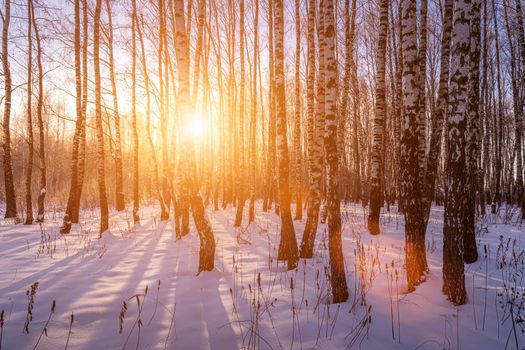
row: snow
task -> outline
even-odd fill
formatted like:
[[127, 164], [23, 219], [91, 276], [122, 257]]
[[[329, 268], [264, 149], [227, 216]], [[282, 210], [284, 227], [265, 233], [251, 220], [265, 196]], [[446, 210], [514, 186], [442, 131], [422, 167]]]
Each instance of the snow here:
[[[344, 250], [350, 298], [348, 302], [336, 305], [327, 304], [329, 290], [327, 238], [325, 224], [319, 227], [313, 259], [302, 260], [295, 271], [287, 271], [284, 263], [275, 261], [279, 239], [279, 218], [273, 213], [263, 213], [258, 202], [255, 225], [236, 230], [232, 226], [235, 215], [234, 208], [208, 213], [217, 242], [215, 270], [197, 275], [199, 240], [192, 225], [191, 234], [177, 241], [172, 223], [157, 220], [159, 209], [152, 206], [141, 209], [142, 226], [133, 227], [131, 211], [111, 214], [111, 230], [98, 240], [98, 222], [95, 212], [83, 212], [82, 225], [74, 225], [72, 233], [64, 236], [59, 235], [60, 215], [48, 215], [45, 225], [26, 226], [3, 220], [0, 226], [0, 310], [5, 310], [5, 321], [1, 343], [1, 349], [33, 349], [49, 316], [52, 302], [56, 300], [56, 309], [37, 349], [65, 349], [70, 325], [70, 315], [75, 314], [67, 349], [235, 349], [242, 348], [283, 349], [341, 349], [352, 348], [383, 349], [499, 349], [525, 346], [523, 293], [524, 251], [523, 228], [516, 218], [518, 209], [504, 209], [497, 215], [489, 215], [478, 223], [479, 262], [466, 266], [466, 284], [470, 301], [465, 305], [455, 308], [441, 292], [442, 240], [443, 207], [433, 208], [427, 235], [427, 251], [430, 270], [427, 280], [412, 293], [405, 294], [403, 218], [394, 211], [381, 213], [382, 235], [371, 237], [366, 230], [366, 213], [361, 205], [346, 205], [342, 210]], [[28, 307], [26, 292], [34, 282], [38, 283], [28, 335], [23, 333]], [[124, 300], [127, 306], [123, 319], [123, 331], [119, 334], [119, 316]], [[303, 220], [294, 222], [299, 243], [305, 224]], [[486, 245], [488, 258], [483, 254]]]

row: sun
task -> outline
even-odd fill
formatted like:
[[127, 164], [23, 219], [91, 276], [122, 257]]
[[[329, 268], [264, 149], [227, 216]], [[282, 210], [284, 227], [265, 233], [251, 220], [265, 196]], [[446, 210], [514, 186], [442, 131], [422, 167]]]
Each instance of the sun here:
[[195, 139], [196, 138], [202, 138], [204, 135], [205, 129], [205, 125], [202, 117], [200, 116], [193, 116], [193, 117], [189, 119], [186, 126], [186, 130], [188, 134], [188, 136], [190, 136]]

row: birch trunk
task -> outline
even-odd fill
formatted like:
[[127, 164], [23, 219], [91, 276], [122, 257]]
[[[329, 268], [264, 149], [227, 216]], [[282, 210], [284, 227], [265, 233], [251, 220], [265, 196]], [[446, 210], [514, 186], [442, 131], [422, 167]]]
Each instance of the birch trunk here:
[[420, 17], [419, 21], [420, 26], [418, 55], [419, 73], [418, 83], [419, 85], [418, 110], [419, 116], [418, 123], [419, 121], [419, 151], [420, 181], [422, 185], [426, 179], [423, 179], [425, 167], [426, 144], [425, 140], [426, 118], [426, 93], [427, 49], [427, 22], [428, 0], [421, 0]]
[[254, 222], [255, 218], [255, 198], [256, 176], [256, 146], [257, 124], [257, 81], [259, 52], [258, 35], [259, 7], [259, 0], [255, 0], [254, 35], [254, 46], [253, 71], [252, 75], [253, 82], [251, 107], [250, 138], [250, 194], [249, 217], [249, 223]]
[[480, 47], [481, 35], [480, 28], [481, 6], [481, 0], [471, 0], [471, 5], [469, 14], [470, 18], [469, 48], [468, 99], [468, 111], [466, 115], [467, 120], [466, 143], [466, 156], [465, 160], [468, 171], [465, 177], [466, 183], [465, 190], [465, 211], [463, 215], [464, 223], [464, 262], [469, 264], [477, 261], [478, 257], [476, 237], [476, 197], [478, 169], [478, 161], [480, 153], [481, 144], [480, 125], [480, 115], [479, 111], [480, 101], [480, 96], [479, 92], [480, 80], [479, 74], [480, 68]]
[[482, 151], [480, 172], [478, 175], [478, 189], [480, 193], [480, 215], [485, 217], [486, 211], [486, 195], [485, 178], [488, 178], [488, 174], [485, 176], [488, 171], [489, 155], [489, 141], [490, 143], [489, 126], [487, 89], [488, 83], [488, 48], [487, 31], [488, 19], [487, 10], [488, 0], [483, 0], [483, 62], [481, 72], [481, 95], [482, 109], [481, 109], [483, 120], [483, 130]]
[[74, 204], [72, 212], [71, 221], [78, 224], [79, 220], [80, 204], [84, 181], [86, 157], [86, 138], [87, 116], [88, 90], [88, 60], [89, 32], [88, 9], [88, 0], [83, 0], [82, 4], [83, 24], [82, 58], [82, 81], [81, 94], [82, 98], [81, 103], [81, 117], [82, 123], [80, 129], [78, 159], [78, 169], [77, 188], [74, 199]]
[[116, 199], [115, 203], [117, 212], [125, 209], [125, 204], [123, 184], [122, 146], [121, 135], [120, 118], [118, 104], [118, 98], [114, 64], [113, 41], [113, 33], [112, 12], [110, 2], [110, 0], [105, 0], [108, 20], [108, 48], [109, 70], [111, 85], [111, 90], [113, 101], [113, 110], [115, 134], [115, 191]]
[[[136, 60], [137, 56], [136, 49], [136, 35], [137, 17], [136, 0], [132, 0], [132, 14], [131, 18], [132, 24], [132, 125], [133, 147], [133, 186], [133, 219], [135, 224], [140, 223], [139, 210], [139, 200], [140, 196], [139, 191], [139, 142], [137, 128], [136, 96]], [[116, 89], [115, 92], [115, 96], [114, 100], [116, 101]], [[115, 116], [117, 119], [117, 113], [115, 110]]]
[[6, 196], [6, 209], [5, 218], [17, 218], [16, 195], [15, 195], [11, 155], [11, 141], [10, 126], [11, 104], [12, 87], [11, 74], [9, 62], [9, 52], [8, 48], [9, 34], [9, 30], [11, 15], [10, 16], [11, 0], [5, 0], [4, 17], [4, 21], [2, 35], [2, 60], [4, 79], [4, 89], [5, 93], [4, 102], [3, 131], [4, 136], [3, 141], [3, 148], [4, 152], [3, 159], [4, 177]]
[[239, 109], [237, 125], [239, 129], [238, 135], [235, 130], [235, 127], [232, 131], [236, 134], [234, 136], [236, 140], [235, 145], [235, 154], [237, 155], [236, 166], [238, 170], [236, 176], [237, 198], [237, 209], [234, 227], [241, 227], [245, 200], [245, 191], [244, 184], [245, 178], [244, 174], [245, 170], [244, 153], [244, 125], [245, 103], [245, 78], [244, 39], [245, 34], [244, 29], [245, 24], [244, 21], [245, 17], [244, 8], [244, 0], [240, 0], [239, 35], [240, 67], [239, 105]]
[[[316, 69], [315, 54], [315, 12], [316, 0], [309, 0], [308, 7], [308, 31], [307, 52], [308, 56], [307, 75], [307, 145], [308, 162], [309, 188], [307, 211], [307, 220], [301, 243], [300, 252], [300, 258], [311, 258], [313, 254], [314, 243], [318, 225], [321, 190], [320, 190], [322, 178], [322, 142], [323, 134], [316, 128], [320, 125], [324, 125], [324, 115], [319, 109], [320, 100], [324, 94], [324, 80], [322, 83], [321, 78], [324, 74], [320, 67], [317, 89], [317, 95], [318, 101], [315, 105], [315, 73]], [[318, 35], [322, 37], [323, 20], [324, 16], [319, 19], [319, 26]], [[325, 55], [320, 51], [320, 57]]]
[[278, 174], [279, 196], [279, 206], [281, 221], [281, 232], [278, 255], [278, 259], [287, 261], [289, 270], [297, 268], [299, 258], [296, 238], [292, 218], [290, 205], [289, 182], [289, 158], [287, 136], [286, 102], [285, 91], [284, 56], [284, 21], [283, 0], [270, 0], [274, 3], [275, 17], [274, 27], [275, 35], [275, 80], [276, 118], [276, 124], [277, 138], [276, 143], [278, 154]]
[[330, 267], [330, 278], [332, 290], [333, 303], [339, 303], [347, 301], [349, 295], [346, 281], [343, 252], [342, 250], [340, 202], [338, 181], [339, 177], [338, 170], [339, 163], [338, 159], [337, 138], [338, 133], [337, 130], [337, 63], [335, 55], [335, 39], [334, 0], [327, 0], [322, 8], [324, 9], [324, 36], [323, 45], [320, 49], [325, 51], [325, 64], [324, 64], [326, 88], [325, 93], [325, 131], [324, 140], [327, 168], [326, 172], [327, 180], [327, 202], [328, 224], [329, 251]]
[[403, 75], [403, 105], [404, 111], [402, 125], [402, 136], [400, 154], [402, 205], [405, 218], [405, 261], [407, 272], [408, 291], [413, 291], [417, 285], [425, 280], [425, 274], [427, 270], [426, 251], [424, 236], [424, 230], [422, 233], [423, 220], [421, 208], [420, 168], [419, 149], [420, 145], [421, 127], [418, 105], [419, 93], [419, 86], [418, 81], [420, 72], [420, 68], [418, 63], [416, 13], [416, 3], [411, 0], [403, 0], [401, 4], [402, 29]]
[[[164, 51], [167, 50], [167, 43], [165, 40], [166, 20], [165, 11], [165, 4], [164, 0], [158, 0], [159, 32], [159, 41], [157, 54], [158, 58], [157, 66], [159, 79], [159, 105], [161, 133], [161, 158], [162, 166], [161, 179], [162, 197], [166, 206], [166, 211], [161, 213], [161, 220], [165, 221], [169, 219], [169, 209], [173, 193], [170, 192], [169, 187], [169, 183], [171, 170], [168, 159], [167, 130], [167, 120], [165, 104], [166, 93], [165, 92], [166, 86], [169, 82], [165, 82], [164, 65]], [[178, 225], [177, 218], [174, 218], [176, 228]]]
[[295, 0], [295, 33], [296, 41], [295, 64], [295, 94], [294, 117], [294, 140], [293, 138], [295, 161], [295, 193], [296, 203], [295, 220], [302, 220], [302, 186], [301, 182], [302, 177], [301, 148], [301, 92], [300, 70], [301, 40], [300, 32], [301, 34], [300, 19], [300, 0]]
[[41, 41], [37, 24], [34, 12], [33, 0], [30, 0], [31, 4], [32, 18], [32, 24], [34, 29], [37, 48], [38, 85], [37, 110], [37, 120], [39, 132], [39, 158], [40, 180], [40, 187], [37, 204], [37, 222], [44, 222], [46, 189], [47, 185], [47, 177], [45, 145], [45, 129], [43, 119], [43, 75], [42, 54]]
[[[353, 56], [353, 51], [352, 47], [353, 43], [353, 38], [351, 38], [350, 5], [350, 0], [345, 0], [345, 59], [343, 85], [340, 111], [339, 116], [339, 134], [338, 151], [344, 160], [346, 152], [345, 145], [346, 145], [345, 134], [345, 130], [350, 113], [349, 104], [350, 106], [350, 85], [352, 70]], [[349, 184], [347, 178], [346, 161], [342, 160], [340, 162], [340, 183], [342, 192], [347, 200], [349, 193]], [[355, 6], [355, 0], [354, 0], [351, 6]]]
[[380, 233], [379, 218], [381, 209], [383, 202], [383, 196], [384, 186], [383, 182], [384, 174], [384, 163], [383, 156], [384, 150], [383, 146], [384, 132], [384, 128], [386, 117], [386, 43], [388, 32], [388, 0], [382, 0], [380, 7], [380, 18], [378, 43], [376, 64], [377, 68], [376, 79], [376, 101], [373, 129], [372, 152], [371, 158], [370, 181], [370, 211], [368, 219], [368, 229], [371, 234], [376, 235]]
[[28, 160], [26, 170], [26, 181], [25, 185], [26, 195], [26, 213], [25, 224], [30, 226], [33, 222], [32, 191], [32, 179], [34, 152], [34, 139], [33, 130], [32, 107], [32, 70], [33, 62], [32, 52], [33, 48], [32, 39], [32, 2], [29, 0], [27, 3], [27, 30], [28, 50], [27, 73], [27, 119], [28, 145]]
[[80, 0], [75, 0], [74, 7], [74, 21], [75, 25], [74, 36], [75, 62], [75, 71], [76, 103], [76, 111], [77, 117], [75, 125], [75, 132], [73, 138], [72, 152], [71, 169], [71, 179], [68, 200], [65, 214], [63, 219], [63, 223], [60, 229], [60, 234], [66, 234], [70, 233], [72, 223], [74, 219], [77, 201], [79, 184], [78, 177], [79, 150], [83, 124], [82, 105], [82, 88], [80, 40]]
[[[522, 146], [523, 136], [523, 113], [525, 113], [525, 101], [523, 97], [520, 100], [519, 90], [520, 82], [522, 87], [525, 86], [525, 69], [521, 68], [521, 75], [519, 68], [515, 66], [518, 61], [515, 56], [508, 21], [507, 8], [510, 6], [505, 6], [505, 18], [507, 26], [508, 37], [511, 54], [512, 82], [514, 115], [515, 121], [515, 129], [516, 177], [516, 182], [517, 202], [522, 208], [523, 213], [525, 206], [525, 195], [523, 179], [523, 172], [524, 162]], [[525, 34], [523, 24], [523, 16], [521, 10], [520, 0], [516, 0], [516, 12], [518, 44], [518, 49], [520, 53], [518, 57], [521, 57], [521, 62], [525, 62]]]
[[359, 141], [360, 110], [361, 106], [359, 82], [357, 62], [355, 53], [356, 49], [355, 37], [356, 19], [356, 4], [357, 0], [353, 0], [351, 14], [350, 44], [352, 51], [350, 55], [352, 71], [351, 78], [351, 84], [353, 92], [353, 106], [352, 129], [351, 143], [353, 159], [352, 163], [353, 191], [352, 197], [353, 201], [358, 202], [362, 200], [361, 171], [361, 153]]
[[445, 201], [443, 255], [443, 291], [454, 304], [461, 305], [465, 303], [467, 299], [464, 277], [464, 238], [463, 234], [464, 226], [463, 216], [466, 202], [464, 195], [465, 178], [464, 171], [466, 164], [466, 136], [468, 107], [469, 39], [469, 16], [470, 0], [455, 0], [454, 19], [452, 36], [450, 89], [449, 104], [450, 113], [447, 120], [447, 131], [446, 136], [447, 144], [445, 192]]
[[496, 115], [494, 135], [495, 137], [495, 165], [495, 181], [492, 210], [494, 215], [501, 202], [501, 185], [502, 181], [501, 177], [502, 171], [502, 133], [503, 129], [502, 127], [504, 112], [504, 104], [503, 97], [501, 76], [500, 53], [499, 34], [497, 17], [498, 17], [496, 5], [494, 0], [491, 0], [493, 14], [494, 28], [495, 51], [496, 65], [495, 69], [496, 71], [497, 99], [497, 111]]
[[275, 74], [274, 51], [274, 14], [273, 9], [274, 7], [273, 0], [268, 0], [268, 33], [269, 73], [269, 94], [268, 98], [269, 104], [268, 149], [269, 158], [267, 172], [267, 177], [269, 181], [267, 188], [266, 200], [263, 209], [264, 212], [270, 208], [273, 200], [274, 200], [275, 188], [276, 147], [276, 135], [275, 94]]
[[96, 3], [94, 19], [94, 44], [93, 53], [95, 84], [95, 106], [97, 149], [97, 178], [99, 194], [100, 218], [100, 226], [99, 231], [100, 237], [107, 230], [109, 229], [109, 214], [105, 181], [105, 163], [104, 136], [102, 120], [101, 99], [101, 85], [100, 62], [100, 58], [99, 54], [100, 50], [100, 26], [101, 4], [101, 0], [96, 0]]

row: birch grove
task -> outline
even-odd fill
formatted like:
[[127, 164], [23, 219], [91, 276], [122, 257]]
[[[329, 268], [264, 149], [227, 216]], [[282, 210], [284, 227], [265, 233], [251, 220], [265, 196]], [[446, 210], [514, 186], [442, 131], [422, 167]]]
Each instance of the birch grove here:
[[[327, 249], [330, 303], [345, 303], [353, 291], [346, 283], [351, 269], [347, 258], [358, 252], [344, 250], [353, 204], [362, 207], [364, 225], [377, 240], [392, 233], [384, 230], [386, 218], [395, 214], [404, 236], [402, 278], [408, 292], [413, 292], [431, 276], [427, 254], [434, 241], [432, 208], [443, 208], [443, 248], [442, 291], [453, 304], [460, 305], [470, 300], [464, 272], [484, 255], [479, 238], [486, 222], [510, 215], [521, 223], [525, 206], [524, 164], [525, 62], [524, 6], [522, 0], [372, 0], [154, 0], [78, 0], [52, 5], [40, 0], [2, 1], [1, 101], [3, 114], [0, 210], [7, 222], [44, 225], [52, 216], [63, 222], [57, 231], [64, 235], [79, 231], [88, 211], [97, 221], [101, 238], [114, 228], [113, 215], [130, 216], [129, 231], [148, 223], [143, 214], [153, 207], [161, 223], [173, 228], [175, 240], [183, 240], [194, 231], [199, 239], [198, 273], [215, 269], [218, 224], [212, 217], [215, 212], [234, 210], [223, 225], [235, 227], [237, 244], [249, 244], [255, 232], [278, 232], [277, 242], [270, 241], [268, 262], [285, 262], [285, 270], [296, 271], [304, 261], [317, 258], [318, 246]], [[279, 219], [276, 228], [267, 223], [274, 214]]]

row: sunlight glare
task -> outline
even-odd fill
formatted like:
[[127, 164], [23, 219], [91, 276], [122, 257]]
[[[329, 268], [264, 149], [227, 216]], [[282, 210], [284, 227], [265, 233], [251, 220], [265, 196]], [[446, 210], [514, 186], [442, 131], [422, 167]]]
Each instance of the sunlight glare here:
[[193, 116], [188, 122], [186, 127], [188, 135], [192, 137], [193, 138], [200, 138], [204, 136], [204, 127], [205, 129], [204, 123], [202, 117], [198, 116]]

